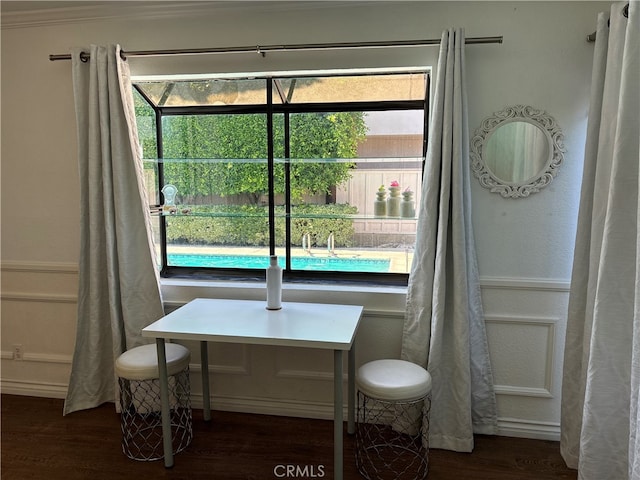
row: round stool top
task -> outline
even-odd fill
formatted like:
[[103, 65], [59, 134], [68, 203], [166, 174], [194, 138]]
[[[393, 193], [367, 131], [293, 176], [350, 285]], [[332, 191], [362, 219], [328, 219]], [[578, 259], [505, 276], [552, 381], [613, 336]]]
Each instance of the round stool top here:
[[404, 360], [387, 359], [368, 362], [359, 368], [357, 374], [357, 384], [360, 391], [368, 396], [382, 400], [395, 401], [409, 401], [416, 400], [427, 395], [431, 390], [431, 376], [425, 369], [416, 364]]
[[[119, 356], [115, 364], [115, 371], [117, 376], [131, 380], [143, 380], [159, 378], [157, 351], [156, 344], [148, 344], [130, 349]], [[189, 350], [185, 347], [181, 345], [173, 343], [165, 343], [165, 348], [168, 371], [169, 376], [177, 374], [186, 368], [189, 364], [191, 355]]]

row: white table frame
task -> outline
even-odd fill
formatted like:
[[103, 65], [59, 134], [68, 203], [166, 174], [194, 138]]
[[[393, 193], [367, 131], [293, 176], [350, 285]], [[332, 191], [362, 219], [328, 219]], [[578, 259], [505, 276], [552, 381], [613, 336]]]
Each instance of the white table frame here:
[[164, 461], [166, 468], [174, 467], [171, 432], [165, 340], [200, 340], [201, 367], [203, 398], [203, 416], [206, 421], [211, 420], [208, 360], [208, 342], [236, 343], [329, 349], [334, 351], [334, 479], [342, 480], [343, 474], [343, 351], [348, 351], [348, 385], [347, 400], [348, 434], [355, 433], [355, 337], [363, 311], [363, 306], [285, 302], [281, 310], [271, 311], [266, 309], [266, 301], [211, 299], [198, 298], [190, 302], [143, 329], [143, 337], [155, 338], [157, 346], [162, 414]]

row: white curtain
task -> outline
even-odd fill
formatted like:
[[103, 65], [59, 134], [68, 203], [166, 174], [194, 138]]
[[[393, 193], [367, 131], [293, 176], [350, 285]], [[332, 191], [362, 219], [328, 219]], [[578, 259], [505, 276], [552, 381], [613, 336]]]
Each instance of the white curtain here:
[[561, 452], [568, 466], [577, 469], [580, 480], [625, 479], [640, 480], [640, 415], [638, 394], [640, 387], [640, 212], [639, 204], [640, 124], [640, 15], [638, 1], [631, 1], [626, 19], [622, 13], [626, 3], [613, 3], [610, 15], [600, 13], [598, 20], [583, 176], [568, 314], [564, 364], [561, 431]]
[[79, 49], [72, 54], [73, 83], [76, 109], [80, 186], [81, 238], [79, 268], [79, 286], [76, 340], [69, 386], [63, 414], [116, 400], [115, 359], [126, 350], [146, 342], [141, 338], [141, 329], [164, 315], [153, 251], [148, 205], [144, 192], [141, 153], [139, 148], [128, 65], [120, 57], [120, 48], [116, 46], [103, 47], [91, 46], [89, 62], [82, 62]]
[[471, 215], [468, 120], [465, 78], [465, 41], [463, 29], [443, 31], [440, 49], [426, 164], [423, 181], [416, 247], [410, 275], [402, 347], [402, 358], [427, 368], [433, 379], [429, 438], [431, 447], [467, 452], [473, 450], [473, 433], [492, 434], [496, 432], [497, 419], [495, 396], [483, 315]]

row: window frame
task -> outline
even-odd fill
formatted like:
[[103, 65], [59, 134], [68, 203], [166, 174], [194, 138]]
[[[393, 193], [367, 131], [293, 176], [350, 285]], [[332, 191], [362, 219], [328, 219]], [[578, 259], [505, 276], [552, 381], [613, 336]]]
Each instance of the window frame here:
[[[269, 222], [269, 251], [272, 256], [275, 251], [275, 202], [273, 178], [274, 154], [273, 116], [280, 114], [284, 115], [285, 134], [285, 206], [286, 240], [284, 245], [286, 264], [283, 270], [284, 281], [295, 283], [305, 283], [362, 284], [388, 286], [407, 286], [409, 273], [291, 270], [291, 211], [290, 182], [288, 178], [290, 137], [288, 127], [290, 115], [301, 113], [359, 112], [417, 110], [424, 111], [422, 153], [421, 162], [424, 173], [428, 141], [430, 106], [431, 69], [427, 67], [409, 68], [367, 69], [336, 71], [283, 72], [232, 77], [226, 75], [219, 78], [252, 78], [265, 80], [266, 104], [175, 106], [157, 106], [137, 84], [135, 80], [147, 80], [143, 78], [132, 80], [132, 86], [154, 112], [158, 174], [157, 179], [160, 204], [151, 206], [157, 208], [162, 205], [162, 194], [160, 190], [164, 183], [163, 164], [163, 117], [191, 115], [265, 114], [267, 119], [267, 162], [269, 174], [268, 202]], [[426, 75], [424, 100], [402, 100], [308, 103], [289, 103], [282, 98], [282, 103], [273, 103], [274, 81], [281, 78], [302, 77], [306, 76], [315, 78], [359, 75], [364, 76], [405, 73], [420, 73]], [[161, 278], [213, 280], [264, 281], [266, 271], [259, 269], [168, 266], [166, 217], [160, 214], [159, 223], [160, 242]]]

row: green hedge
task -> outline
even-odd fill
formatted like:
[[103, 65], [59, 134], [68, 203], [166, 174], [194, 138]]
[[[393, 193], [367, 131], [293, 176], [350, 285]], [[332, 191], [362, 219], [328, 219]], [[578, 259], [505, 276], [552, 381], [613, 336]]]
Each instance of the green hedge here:
[[[190, 206], [180, 205], [179, 210], [191, 208], [190, 215], [167, 216], [167, 242], [174, 244], [197, 245], [264, 246], [269, 245], [268, 207], [247, 205], [239, 206]], [[312, 246], [321, 247], [326, 246], [329, 235], [333, 233], [336, 247], [352, 247], [354, 232], [353, 220], [349, 218], [334, 218], [357, 213], [357, 208], [349, 205], [304, 205], [292, 207], [293, 215], [304, 215], [304, 217], [294, 217], [291, 221], [291, 241], [293, 246], [301, 246], [303, 235], [309, 234]], [[285, 218], [277, 216], [284, 213], [284, 207], [276, 207], [276, 245], [283, 245], [285, 237]]]

